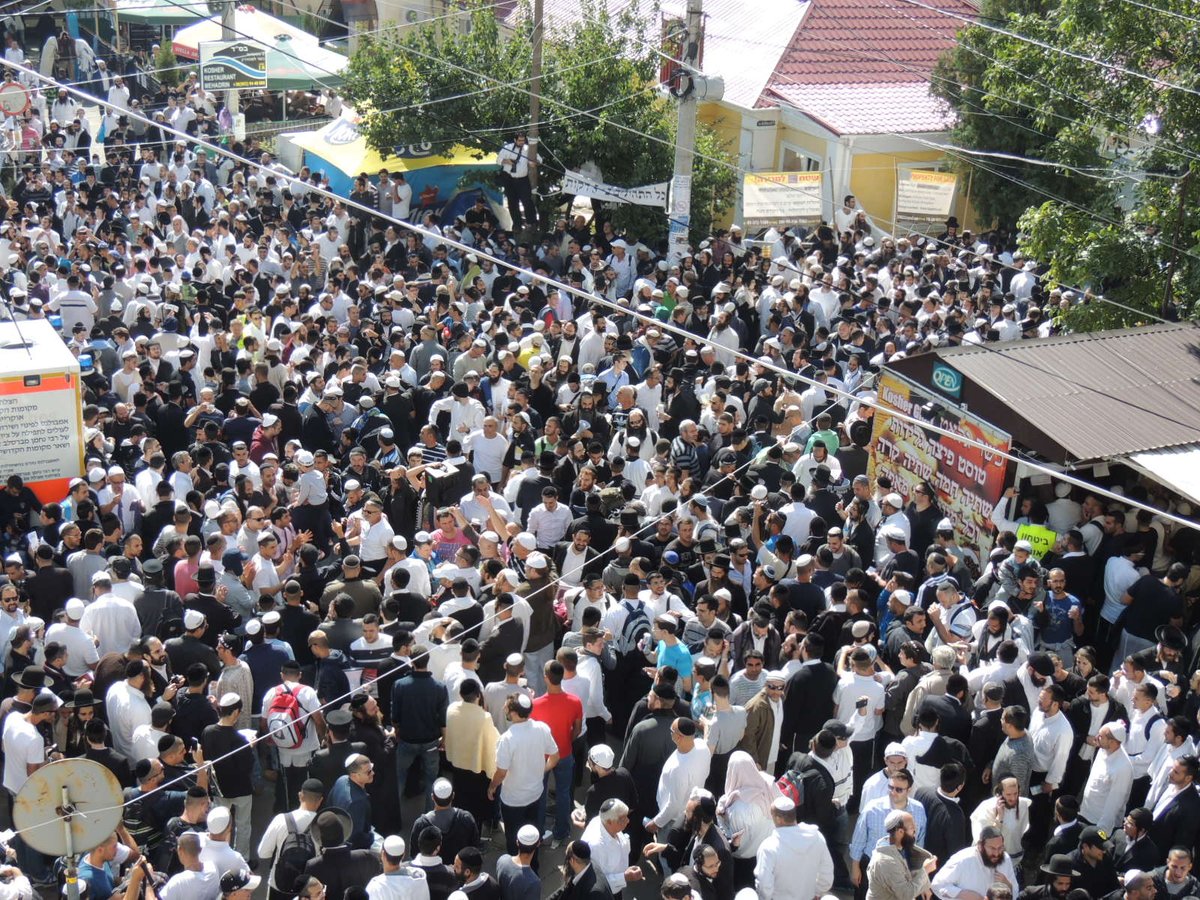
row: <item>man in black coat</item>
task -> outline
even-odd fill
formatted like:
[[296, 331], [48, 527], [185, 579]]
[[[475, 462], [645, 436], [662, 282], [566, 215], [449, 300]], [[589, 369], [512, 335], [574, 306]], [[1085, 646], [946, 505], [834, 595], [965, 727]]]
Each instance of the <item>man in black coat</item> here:
[[1086, 782], [1095, 753], [1095, 743], [1087, 745], [1086, 759], [1081, 753], [1085, 748], [1085, 742], [1090, 736], [1094, 741], [1095, 735], [1090, 733], [1093, 709], [1104, 708], [1096, 727], [1097, 733], [1102, 726], [1119, 720], [1129, 721], [1125, 706], [1110, 697], [1110, 680], [1107, 675], [1097, 674], [1089, 678], [1084, 695], [1071, 701], [1065, 712], [1073, 730], [1073, 741], [1063, 786], [1065, 792], [1079, 794]]
[[1150, 830], [1153, 825], [1153, 813], [1142, 806], [1129, 811], [1124, 820], [1123, 829], [1128, 839], [1122, 854], [1115, 860], [1118, 871], [1124, 872], [1134, 868], [1149, 872], [1162, 863], [1163, 855], [1157, 844], [1150, 835]]
[[[987, 768], [1006, 739], [1001, 720], [1003, 709], [1000, 704], [1003, 696], [1003, 686], [998, 683], [987, 683], [981, 692], [983, 707], [972, 726], [967, 745], [972, 760], [977, 760], [983, 768]], [[980, 780], [981, 770], [971, 780], [964, 799], [971, 810], [991, 793], [989, 787]]]
[[1154, 818], [1150, 828], [1150, 837], [1158, 848], [1168, 848], [1179, 846], [1193, 848], [1200, 825], [1200, 793], [1196, 792], [1195, 782], [1200, 770], [1200, 761], [1192, 754], [1175, 760], [1168, 774], [1168, 784], [1163, 793], [1164, 797], [1171, 792], [1176, 792], [1174, 797], [1163, 806], [1161, 797], [1154, 807]]
[[1043, 855], [1048, 858], [1056, 854], [1070, 854], [1079, 847], [1080, 839], [1085, 826], [1078, 820], [1079, 802], [1076, 796], [1069, 794], [1063, 794], [1055, 801], [1055, 813], [1056, 827], [1047, 842]]
[[369, 755], [367, 746], [361, 742], [351, 742], [350, 737], [353, 720], [351, 712], [345, 708], [330, 710], [324, 717], [328, 728], [329, 744], [314, 754], [309, 766], [309, 776], [321, 780], [327, 796], [337, 779], [346, 772], [345, 761], [352, 754]]
[[789, 677], [783, 705], [783, 723], [781, 733], [781, 743], [788, 753], [807, 750], [811, 739], [834, 713], [833, 696], [839, 678], [833, 667], [823, 662], [824, 641], [817, 635], [809, 634], [803, 640], [800, 647], [802, 666]]
[[[928, 708], [933, 709], [938, 717], [940, 734], [954, 739], [965, 745], [970, 741], [972, 728], [971, 714], [964, 704], [968, 690], [967, 679], [959, 673], [954, 673], [947, 678], [945, 694], [935, 695], [931, 694], [924, 697], [918, 711]], [[939, 856], [939, 860], [948, 858]]]
[[1081, 874], [1072, 881], [1073, 886], [1087, 891], [1092, 898], [1102, 897], [1119, 886], [1116, 867], [1113, 860], [1109, 842], [1103, 832], [1094, 827], [1085, 827], [1081, 833], [1079, 847], [1069, 855], [1073, 868]]
[[676, 748], [671, 736], [671, 725], [675, 718], [675, 692], [673, 686], [656, 684], [652, 690], [649, 700], [650, 716], [637, 723], [625, 744], [620, 765], [632, 776], [637, 789], [638, 805], [635, 809], [638, 823], [645, 817], [655, 815], [658, 810], [656, 795], [659, 776], [664, 765]]
[[326, 886], [326, 900], [342, 900], [347, 888], [366, 885], [381, 869], [379, 856], [367, 849], [352, 849], [347, 842], [352, 826], [349, 814], [342, 810], [327, 809], [318, 814], [315, 823], [323, 852], [306, 863], [304, 874], [315, 877]]
[[927, 820], [925, 841], [922, 846], [940, 861], [945, 861], [972, 842], [967, 813], [961, 806], [959, 798], [966, 783], [966, 772], [961, 764], [949, 763], [941, 767], [939, 788], [935, 790], [926, 788], [917, 790], [914, 796], [924, 806]]
[[470, 812], [453, 806], [454, 792], [451, 781], [441, 777], [434, 782], [432, 790], [434, 809], [415, 819], [410, 837], [410, 846], [418, 846], [424, 829], [441, 821], [445, 825], [439, 826], [440, 836], [440, 848], [438, 855], [443, 863], [451, 865], [461, 849], [469, 846], [480, 847], [480, 835], [478, 825]]
[[591, 847], [582, 840], [571, 841], [566, 850], [565, 862], [569, 868], [569, 877], [565, 878], [562, 887], [551, 895], [554, 900], [610, 900], [612, 893], [606, 877], [591, 863]]
[[513, 617], [513, 595], [507, 592], [499, 595], [496, 599], [495, 611], [496, 619], [495, 627], [487, 639], [482, 642], [477, 673], [481, 681], [486, 684], [502, 680], [505, 676], [504, 667], [508, 655], [521, 653], [524, 640], [524, 628], [520, 621]]

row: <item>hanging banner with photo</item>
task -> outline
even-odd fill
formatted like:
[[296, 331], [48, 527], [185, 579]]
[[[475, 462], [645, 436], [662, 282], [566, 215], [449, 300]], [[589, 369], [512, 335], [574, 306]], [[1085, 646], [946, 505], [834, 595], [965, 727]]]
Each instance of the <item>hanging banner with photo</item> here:
[[818, 224], [821, 220], [824, 195], [824, 179], [822, 171], [810, 172], [762, 172], [745, 174], [743, 184], [743, 223], [748, 227], [789, 226], [800, 224]]
[[940, 227], [952, 212], [957, 184], [957, 176], [951, 173], [906, 169], [900, 169], [897, 173], [897, 202], [896, 206], [897, 232], [906, 230], [900, 227], [900, 223], [919, 231], [924, 231], [919, 225], [936, 224]]
[[[937, 505], [955, 526], [955, 534], [963, 546], [975, 549], [983, 561], [992, 547], [991, 513], [1004, 492], [1008, 460], [1002, 455], [1011, 449], [1011, 436], [977, 417], [947, 407], [934, 394], [886, 370], [876, 382], [880, 409], [875, 412], [869, 474], [872, 480], [883, 474], [890, 476], [895, 490], [908, 500], [915, 485], [926, 481], [935, 488]], [[932, 432], [888, 414], [889, 408], [995, 448], [993, 453], [944, 435]]]

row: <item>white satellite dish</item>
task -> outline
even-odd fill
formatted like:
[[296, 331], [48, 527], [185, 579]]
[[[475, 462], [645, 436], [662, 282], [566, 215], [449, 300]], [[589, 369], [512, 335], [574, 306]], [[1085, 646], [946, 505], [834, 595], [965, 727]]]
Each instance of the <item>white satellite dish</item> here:
[[54, 761], [36, 770], [27, 780], [15, 797], [12, 815], [14, 827], [31, 847], [46, 855], [71, 857], [89, 852], [113, 834], [122, 819], [123, 792], [117, 778], [107, 767], [93, 760], [74, 758]]

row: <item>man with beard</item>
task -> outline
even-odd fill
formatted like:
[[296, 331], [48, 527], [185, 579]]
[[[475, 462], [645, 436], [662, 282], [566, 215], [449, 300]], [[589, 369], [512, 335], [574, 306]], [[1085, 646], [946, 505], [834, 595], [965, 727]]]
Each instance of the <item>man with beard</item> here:
[[712, 846], [722, 861], [717, 881], [718, 888], [716, 897], [729, 897], [733, 895], [733, 860], [726, 838], [716, 826], [717, 804], [712, 792], [699, 788], [694, 790], [684, 809], [684, 815], [680, 825], [669, 830], [665, 835], [658, 835], [659, 840], [646, 845], [644, 851], [646, 857], [663, 854], [663, 859], [673, 870], [677, 870], [691, 860], [695, 848], [702, 845]]
[[1025, 888], [1018, 896], [1018, 900], [1065, 900], [1072, 889], [1073, 880], [1081, 875], [1073, 866], [1069, 856], [1061, 854], [1055, 854], [1039, 870], [1047, 876], [1046, 883]]
[[972, 828], [977, 837], [988, 825], [1004, 834], [1005, 848], [1016, 865], [1023, 856], [1022, 838], [1030, 826], [1030, 809], [1032, 802], [1030, 798], [1020, 796], [1020, 785], [1016, 777], [1003, 778], [995, 787], [995, 797], [983, 801], [971, 814]]
[[873, 851], [867, 870], [873, 896], [885, 900], [906, 900], [924, 895], [929, 890], [929, 874], [936, 869], [937, 858], [916, 844], [916, 824], [911, 814], [898, 810], [890, 813], [885, 821], [886, 836], [880, 838]]
[[1012, 860], [1005, 850], [1005, 838], [998, 828], [988, 825], [981, 829], [977, 843], [960, 851], [948, 859], [931, 882], [932, 892], [943, 900], [984, 900], [990, 887], [997, 881], [1005, 882], [1011, 889], [1016, 887], [1017, 879]]
[[1025, 666], [1019, 670], [1016, 676], [1004, 682], [1005, 690], [1003, 700], [1003, 706], [1019, 705], [1031, 712], [1038, 707], [1038, 695], [1053, 674], [1055, 667], [1048, 654], [1040, 650], [1029, 655]]

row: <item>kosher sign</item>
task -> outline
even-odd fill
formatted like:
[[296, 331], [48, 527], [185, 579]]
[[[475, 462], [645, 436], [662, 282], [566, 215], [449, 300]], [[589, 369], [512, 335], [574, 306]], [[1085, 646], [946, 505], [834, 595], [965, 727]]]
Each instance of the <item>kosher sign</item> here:
[[[1010, 450], [1011, 436], [975, 416], [943, 407], [933, 394], [887, 370], [880, 375], [877, 385], [879, 408], [875, 413], [869, 476], [890, 475], [895, 490], [908, 499], [915, 485], [926, 481], [935, 488], [938, 505], [954, 526], [955, 532], [964, 545], [975, 549], [983, 560], [992, 546], [992, 512], [1004, 491], [1007, 460], [1002, 454]], [[926, 429], [888, 413], [891, 409], [994, 448], [994, 453]]]
[[199, 43], [201, 86], [206, 90], [213, 91], [237, 89], [258, 89], [267, 87], [267, 75], [266, 48], [258, 44], [242, 41], [213, 41]]
[[915, 219], [943, 219], [951, 213], [958, 177], [950, 173], [915, 170], [901, 171], [898, 175], [896, 216]]
[[746, 225], [756, 227], [820, 222], [823, 205], [823, 172], [810, 172], [746, 173], [743, 182], [743, 220]]
[[581, 195], [609, 202], [631, 204], [666, 208], [668, 183], [664, 183], [634, 187], [620, 187], [598, 182], [577, 171], [567, 170], [564, 174], [560, 191], [565, 194]]

